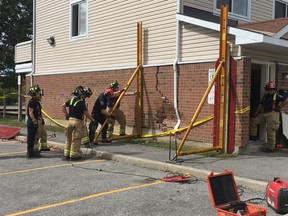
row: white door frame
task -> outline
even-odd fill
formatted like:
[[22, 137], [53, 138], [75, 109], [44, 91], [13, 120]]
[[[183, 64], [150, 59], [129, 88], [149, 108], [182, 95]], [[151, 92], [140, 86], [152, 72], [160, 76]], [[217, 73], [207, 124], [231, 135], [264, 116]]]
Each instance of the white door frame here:
[[[252, 64], [257, 64], [261, 65], [261, 78], [260, 85], [264, 87], [262, 88], [260, 88], [260, 95], [261, 99], [265, 93], [265, 89], [264, 88], [267, 83], [267, 82], [271, 81], [275, 82], [276, 74], [276, 67], [275, 63], [271, 62], [252, 61]], [[264, 124], [259, 125], [259, 139], [263, 141], [266, 141], [267, 139], [266, 126], [265, 122]]]

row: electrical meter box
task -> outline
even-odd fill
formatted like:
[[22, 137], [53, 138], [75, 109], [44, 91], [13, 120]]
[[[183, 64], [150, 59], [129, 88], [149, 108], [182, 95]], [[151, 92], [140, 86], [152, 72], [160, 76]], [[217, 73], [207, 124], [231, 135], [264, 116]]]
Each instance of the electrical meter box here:
[[253, 204], [240, 201], [240, 196], [239, 196], [233, 173], [225, 169], [225, 172], [220, 174], [214, 174], [213, 172], [207, 176], [207, 182], [211, 200], [213, 205], [216, 209], [219, 216], [237, 216], [241, 215], [248, 216], [266, 216], [266, 208]]

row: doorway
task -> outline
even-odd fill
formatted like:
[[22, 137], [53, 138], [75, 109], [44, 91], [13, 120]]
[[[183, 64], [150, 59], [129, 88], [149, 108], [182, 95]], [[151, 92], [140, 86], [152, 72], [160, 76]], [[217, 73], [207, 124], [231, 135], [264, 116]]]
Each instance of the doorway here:
[[[264, 88], [267, 82], [271, 81], [275, 81], [275, 64], [271, 63], [252, 63], [251, 70], [251, 76], [250, 97], [250, 118], [254, 114], [262, 98], [265, 93], [265, 89]], [[258, 134], [259, 140], [264, 141], [266, 141], [266, 124], [264, 123], [258, 126]]]

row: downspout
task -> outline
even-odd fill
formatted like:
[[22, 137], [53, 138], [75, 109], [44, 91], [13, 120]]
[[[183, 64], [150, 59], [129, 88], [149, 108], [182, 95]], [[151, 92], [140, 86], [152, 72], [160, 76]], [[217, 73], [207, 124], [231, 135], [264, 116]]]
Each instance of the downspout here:
[[36, 24], [36, 0], [33, 0], [33, 24], [32, 24], [33, 29], [32, 44], [33, 42], [32, 47], [32, 70], [30, 74], [30, 85], [33, 86], [33, 75], [35, 72], [35, 46], [36, 30], [35, 28]]
[[[174, 81], [174, 107], [175, 113], [177, 117], [177, 122], [174, 128], [174, 130], [178, 129], [180, 125], [181, 122], [178, 109], [178, 75], [177, 66], [179, 59], [179, 21], [177, 18], [176, 23], [177, 21], [176, 28], [176, 57], [173, 63]], [[177, 0], [177, 14], [179, 14], [181, 10], [181, 0]]]

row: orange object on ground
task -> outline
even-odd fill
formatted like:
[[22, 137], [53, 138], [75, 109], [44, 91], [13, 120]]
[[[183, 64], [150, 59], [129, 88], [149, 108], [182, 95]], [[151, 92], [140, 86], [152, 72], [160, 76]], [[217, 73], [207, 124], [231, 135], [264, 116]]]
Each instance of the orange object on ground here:
[[215, 176], [213, 172], [207, 176], [207, 182], [211, 200], [213, 205], [216, 209], [219, 216], [235, 216], [239, 215], [250, 216], [266, 216], [266, 208], [249, 203], [244, 202], [240, 200], [233, 173], [225, 169], [225, 172], [221, 174], [216, 174]]
[[179, 174], [171, 173], [173, 174], [169, 174], [161, 179], [163, 180], [161, 181], [170, 182], [188, 182], [190, 180], [191, 176], [187, 175]]

